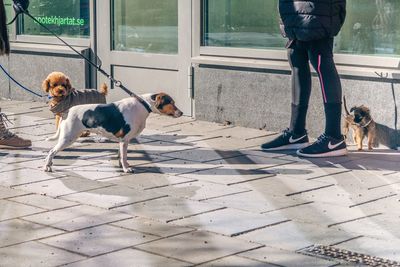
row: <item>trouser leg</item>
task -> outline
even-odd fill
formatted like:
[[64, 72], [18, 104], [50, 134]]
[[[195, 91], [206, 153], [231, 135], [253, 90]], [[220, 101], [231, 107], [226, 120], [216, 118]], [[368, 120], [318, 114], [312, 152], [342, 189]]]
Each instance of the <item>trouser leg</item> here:
[[309, 55], [310, 61], [317, 73], [320, 81], [325, 114], [325, 134], [334, 138], [341, 138], [341, 109], [342, 89], [340, 79], [333, 59], [333, 55], [332, 51], [333, 47], [333, 39], [324, 39], [316, 42], [309, 51]]
[[306, 49], [302, 47], [300, 42], [296, 41], [288, 50], [288, 57], [292, 72], [291, 80], [292, 94], [291, 117], [290, 125], [289, 129], [298, 135], [304, 134], [306, 131], [306, 118], [308, 107], [309, 100], [311, 92], [311, 75], [310, 71], [308, 54]]

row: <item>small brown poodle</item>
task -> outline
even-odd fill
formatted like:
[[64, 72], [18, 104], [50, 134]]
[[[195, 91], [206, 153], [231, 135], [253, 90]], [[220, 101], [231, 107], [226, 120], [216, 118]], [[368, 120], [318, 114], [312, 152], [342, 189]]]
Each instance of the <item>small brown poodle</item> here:
[[[99, 91], [95, 89], [91, 89], [77, 90], [72, 86], [69, 78], [64, 73], [60, 72], [51, 72], [47, 77], [42, 84], [42, 88], [45, 92], [49, 94], [49, 100], [50, 109], [55, 115], [55, 119], [56, 129], [58, 129], [61, 118], [65, 118], [68, 113], [68, 110], [73, 106], [84, 104], [99, 104], [106, 103], [106, 96], [108, 92], [108, 88], [106, 84], [102, 84]], [[90, 134], [87, 132], [81, 136], [87, 136]]]

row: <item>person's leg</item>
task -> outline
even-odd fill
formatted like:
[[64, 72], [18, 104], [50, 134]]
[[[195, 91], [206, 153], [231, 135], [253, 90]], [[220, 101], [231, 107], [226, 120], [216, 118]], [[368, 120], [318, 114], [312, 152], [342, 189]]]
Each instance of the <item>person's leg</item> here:
[[317, 41], [309, 51], [309, 57], [312, 64], [317, 73], [320, 80], [323, 101], [325, 113], [325, 134], [334, 138], [339, 139], [341, 138], [341, 112], [342, 90], [340, 79], [333, 59], [333, 38]]
[[301, 135], [306, 134], [306, 118], [311, 90], [311, 75], [310, 71], [308, 53], [304, 43], [298, 41], [288, 48], [288, 57], [289, 63], [291, 67], [292, 72], [291, 79], [292, 95], [291, 114], [291, 118], [289, 130], [297, 135]]
[[2, 0], [0, 0], [0, 55], [7, 54], [10, 52], [10, 48], [8, 35], [6, 21], [6, 14], [5, 10], [4, 1]]
[[310, 157], [325, 157], [342, 156], [347, 154], [346, 144], [342, 135], [341, 134], [341, 108], [342, 90], [339, 76], [337, 72], [333, 58], [333, 39], [326, 39], [309, 43], [309, 55], [310, 61], [317, 72], [320, 81], [325, 113], [325, 133], [323, 134], [311, 145], [296, 152], [299, 156]]
[[305, 127], [306, 123], [306, 118], [311, 89], [311, 77], [307, 49], [302, 42], [297, 41], [295, 42], [291, 42], [288, 47], [288, 57], [292, 72], [291, 83], [292, 81], [292, 93], [291, 116], [289, 128], [283, 131], [283, 133], [270, 141], [261, 145], [262, 150], [271, 150], [269, 151], [288, 149], [299, 149], [307, 146], [309, 141]]
[[0, 111], [0, 148], [26, 148], [31, 146], [32, 144], [30, 140], [27, 140], [19, 137], [7, 129], [6, 125], [8, 121], [7, 116], [3, 113], [1, 113], [1, 108]]

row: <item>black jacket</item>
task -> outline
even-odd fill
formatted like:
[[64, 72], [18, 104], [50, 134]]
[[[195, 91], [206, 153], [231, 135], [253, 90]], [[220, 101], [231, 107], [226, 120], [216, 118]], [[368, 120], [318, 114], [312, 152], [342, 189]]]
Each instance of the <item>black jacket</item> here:
[[336, 36], [339, 32], [344, 22], [346, 14], [346, 0], [279, 0], [279, 11], [281, 18], [281, 31], [283, 36], [293, 40], [309, 41], [332, 37]]

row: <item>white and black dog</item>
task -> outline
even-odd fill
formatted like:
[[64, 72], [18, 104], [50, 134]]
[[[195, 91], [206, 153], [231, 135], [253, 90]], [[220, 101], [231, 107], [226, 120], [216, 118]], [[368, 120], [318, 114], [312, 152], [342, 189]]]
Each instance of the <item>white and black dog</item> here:
[[177, 118], [182, 116], [182, 112], [176, 107], [173, 99], [165, 93], [160, 93], [156, 94], [148, 94], [141, 96], [147, 103], [149, 107], [146, 108], [146, 103], [143, 103], [136, 98], [131, 97], [109, 104], [89, 104], [74, 106], [69, 111], [68, 117], [62, 121], [55, 135], [46, 140], [56, 140], [58, 137], [58, 143], [50, 151], [45, 161], [44, 171], [51, 172], [52, 161], [56, 154], [71, 145], [80, 135], [84, 130], [91, 130], [111, 139], [117, 139], [119, 142], [119, 150], [120, 162], [125, 173], [132, 173], [134, 169], [129, 167], [127, 160], [127, 150], [130, 140], [136, 137], [142, 132], [145, 127], [146, 121], [151, 111], [158, 114], [171, 116]]

